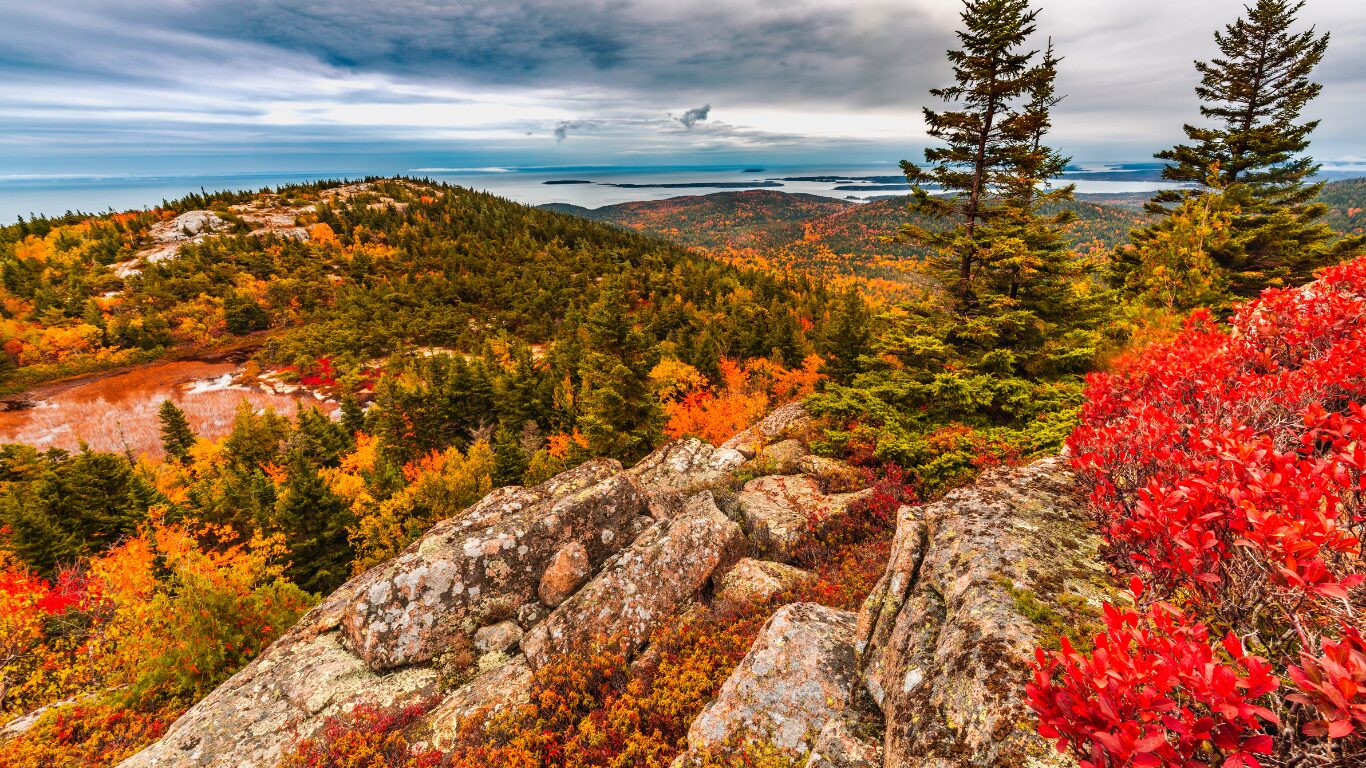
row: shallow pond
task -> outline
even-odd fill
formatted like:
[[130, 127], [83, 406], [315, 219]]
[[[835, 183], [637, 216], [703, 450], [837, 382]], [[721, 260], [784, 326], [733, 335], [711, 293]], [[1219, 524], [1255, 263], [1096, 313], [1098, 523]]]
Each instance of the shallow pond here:
[[282, 395], [233, 382], [242, 369], [238, 364], [191, 361], [151, 363], [128, 371], [90, 376], [38, 387], [15, 399], [30, 402], [32, 407], [0, 411], [0, 443], [24, 443], [43, 449], [54, 447], [77, 451], [82, 441], [97, 451], [131, 451], [161, 456], [158, 409], [167, 398], [184, 410], [195, 432], [202, 437], [219, 438], [229, 433], [237, 407], [245, 399], [258, 409], [269, 408], [292, 416], [303, 402], [329, 412], [335, 409], [334, 403], [319, 401], [313, 394]]

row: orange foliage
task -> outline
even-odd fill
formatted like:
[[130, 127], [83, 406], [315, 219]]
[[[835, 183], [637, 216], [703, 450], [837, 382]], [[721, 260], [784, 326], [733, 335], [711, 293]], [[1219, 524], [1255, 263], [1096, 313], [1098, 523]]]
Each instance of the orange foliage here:
[[810, 396], [824, 375], [818, 372], [823, 361], [816, 355], [806, 357], [801, 368], [789, 369], [772, 361], [761, 358], [742, 363], [724, 358], [719, 364], [721, 379], [719, 390], [712, 391], [700, 383], [679, 396], [676, 387], [669, 389], [669, 399], [660, 396], [667, 419], [665, 433], [673, 438], [694, 436], [715, 444], [720, 444], [760, 418], [775, 404]]

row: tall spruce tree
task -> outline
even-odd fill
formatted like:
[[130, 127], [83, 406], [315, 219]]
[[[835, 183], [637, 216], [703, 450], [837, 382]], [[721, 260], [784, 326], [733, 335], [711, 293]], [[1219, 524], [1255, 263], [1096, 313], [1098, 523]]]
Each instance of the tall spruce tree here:
[[162, 402], [158, 412], [161, 440], [165, 454], [177, 462], [186, 462], [195, 443], [196, 437], [184, 412], [168, 399]]
[[1306, 153], [1318, 121], [1301, 119], [1304, 108], [1322, 91], [1309, 77], [1326, 52], [1330, 36], [1313, 30], [1293, 31], [1304, 0], [1257, 0], [1234, 22], [1214, 34], [1221, 56], [1194, 64], [1202, 79], [1196, 90], [1207, 125], [1183, 127], [1189, 140], [1155, 156], [1167, 161], [1164, 178], [1197, 186], [1191, 189], [1161, 191], [1148, 209], [1169, 217], [1130, 235], [1135, 248], [1117, 251], [1111, 283], [1137, 293], [1129, 278], [1146, 254], [1162, 249], [1153, 241], [1165, 238], [1174, 223], [1170, 217], [1187, 209], [1176, 205], [1196, 195], [1222, 194], [1237, 205], [1219, 204], [1232, 212], [1232, 234], [1210, 253], [1232, 298], [1255, 297], [1263, 288], [1295, 284], [1310, 279], [1315, 269], [1342, 259], [1365, 242], [1366, 238], [1338, 238], [1322, 220], [1328, 206], [1314, 201], [1324, 184], [1311, 181], [1320, 166]]
[[900, 238], [933, 249], [933, 262], [947, 284], [953, 287], [960, 310], [970, 311], [977, 302], [975, 281], [991, 257], [993, 233], [987, 226], [1007, 212], [1008, 206], [1000, 194], [1013, 183], [1023, 165], [1032, 165], [1034, 123], [1020, 106], [1037, 87], [1042, 73], [1033, 60], [1038, 53], [1025, 45], [1036, 29], [1037, 10], [1031, 9], [1029, 0], [966, 0], [961, 17], [965, 27], [957, 33], [962, 48], [946, 52], [957, 82], [951, 87], [932, 89], [930, 94], [958, 108], [945, 111], [923, 110], [929, 136], [944, 143], [925, 150], [926, 168], [904, 160], [901, 166], [913, 188], [911, 212], [951, 224], [946, 228], [929, 228], [910, 223], [902, 227]]

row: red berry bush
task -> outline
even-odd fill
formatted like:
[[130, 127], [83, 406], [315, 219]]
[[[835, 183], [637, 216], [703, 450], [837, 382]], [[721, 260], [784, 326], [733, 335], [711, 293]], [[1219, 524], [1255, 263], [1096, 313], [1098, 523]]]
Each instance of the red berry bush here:
[[1366, 762], [1366, 663], [1360, 630], [1366, 605], [1365, 572], [1360, 541], [1366, 519], [1366, 258], [1330, 269], [1314, 285], [1271, 292], [1239, 308], [1223, 327], [1205, 313], [1195, 313], [1176, 340], [1149, 348], [1123, 371], [1091, 377], [1079, 427], [1069, 442], [1074, 467], [1092, 489], [1091, 503], [1116, 571], [1135, 575], [1136, 609], [1107, 607], [1106, 628], [1091, 651], [1040, 652], [1028, 700], [1040, 717], [1040, 733], [1075, 753], [1085, 766], [1348, 765]]

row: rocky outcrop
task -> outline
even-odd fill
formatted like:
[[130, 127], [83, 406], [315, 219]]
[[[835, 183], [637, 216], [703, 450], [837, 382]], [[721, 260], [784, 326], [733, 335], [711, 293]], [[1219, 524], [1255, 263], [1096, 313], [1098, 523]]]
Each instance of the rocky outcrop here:
[[1106, 573], [1097, 556], [1100, 539], [1087, 522], [1085, 499], [1061, 457], [1023, 467], [990, 471], [974, 486], [952, 492], [941, 501], [920, 509], [902, 508], [890, 563], [859, 615], [859, 632], [864, 682], [886, 717], [886, 765], [910, 768], [988, 766], [1004, 768], [1071, 764], [1035, 735], [1023, 695], [1035, 646], [1059, 629], [1081, 633], [1107, 596]]
[[590, 649], [595, 642], [609, 642], [628, 652], [634, 651], [648, 636], [660, 619], [673, 611], [701, 589], [719, 565], [734, 562], [742, 552], [744, 539], [740, 527], [720, 513], [708, 491], [692, 496], [682, 512], [668, 520], [661, 520], [639, 537], [635, 543], [608, 562], [596, 578], [559, 607], [527, 635], [522, 644], [533, 669], [540, 668], [558, 654], [579, 654]]
[[703, 755], [720, 753], [750, 741], [767, 742], [786, 752], [801, 755], [809, 753], [814, 742], [827, 724], [842, 717], [858, 685], [858, 672], [854, 643], [855, 615], [815, 604], [799, 603], [782, 607], [766, 624], [748, 654], [723, 685], [715, 700], [697, 717], [688, 731], [688, 750], [675, 761], [674, 768], [694, 765]]
[[484, 626], [515, 617], [520, 606], [538, 599], [539, 585], [550, 561], [568, 545], [582, 546], [590, 565], [595, 567], [626, 544], [636, 517], [644, 511], [645, 503], [635, 483], [613, 462], [589, 462], [537, 488], [519, 488], [493, 494], [459, 517], [441, 523], [395, 559], [367, 574], [354, 590], [355, 596], [343, 613], [342, 628], [347, 645], [377, 671], [428, 661]]
[[817, 479], [807, 476], [769, 476], [755, 479], [747, 483], [738, 497], [739, 510], [747, 532], [754, 541], [758, 552], [775, 560], [786, 561], [792, 557], [797, 547], [808, 532], [812, 521], [824, 519], [843, 513], [850, 504], [862, 497], [863, 493], [827, 494], [822, 491]]
[[[791, 591], [811, 574], [776, 561], [789, 559], [813, 520], [840, 513], [869, 492], [863, 472], [810, 454], [794, 439], [810, 420], [799, 406], [787, 406], [719, 450], [693, 440], [668, 444], [629, 471], [612, 461], [592, 461], [532, 488], [504, 488], [432, 529], [395, 558], [348, 582], [251, 663], [180, 718], [162, 740], [125, 761], [122, 768], [269, 768], [294, 739], [314, 735], [332, 717], [359, 703], [379, 706], [434, 703], [409, 736], [442, 749], [472, 720], [531, 700], [535, 672], [564, 654], [580, 654], [600, 641], [617, 642], [628, 655], [639, 651], [657, 627], [690, 608], [758, 605]], [[1088, 526], [1085, 504], [1062, 458], [988, 473], [975, 485], [924, 507], [899, 509], [891, 556], [884, 573], [858, 615], [803, 602], [778, 608], [738, 667], [691, 725], [680, 767], [747, 742], [765, 742], [813, 768], [1044, 768], [1068, 763], [1034, 735], [1021, 693], [1034, 647], [1063, 631], [1082, 632], [1108, 594], [1106, 573], [1095, 557], [1100, 539]], [[752, 479], [736, 494], [737, 476], [752, 477], [766, 465], [794, 473]], [[634, 663], [644, 670], [654, 650], [647, 646]]]

